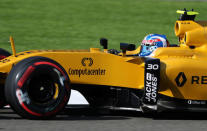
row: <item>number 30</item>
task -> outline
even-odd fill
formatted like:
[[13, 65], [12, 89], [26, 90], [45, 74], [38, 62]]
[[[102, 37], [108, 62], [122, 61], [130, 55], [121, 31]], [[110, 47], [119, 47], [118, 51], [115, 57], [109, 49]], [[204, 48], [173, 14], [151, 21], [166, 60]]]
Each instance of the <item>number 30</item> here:
[[158, 64], [148, 64], [147, 66], [147, 70], [152, 70], [150, 69], [156, 70], [160, 67], [159, 66]]

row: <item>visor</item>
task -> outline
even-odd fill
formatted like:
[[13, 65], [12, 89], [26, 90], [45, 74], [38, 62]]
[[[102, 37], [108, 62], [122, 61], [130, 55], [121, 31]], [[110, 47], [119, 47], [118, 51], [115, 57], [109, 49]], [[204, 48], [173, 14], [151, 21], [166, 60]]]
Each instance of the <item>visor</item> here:
[[151, 40], [143, 40], [141, 45], [150, 46], [155, 46], [156, 44], [156, 42], [160, 42], [162, 40], [158, 39], [155, 39]]

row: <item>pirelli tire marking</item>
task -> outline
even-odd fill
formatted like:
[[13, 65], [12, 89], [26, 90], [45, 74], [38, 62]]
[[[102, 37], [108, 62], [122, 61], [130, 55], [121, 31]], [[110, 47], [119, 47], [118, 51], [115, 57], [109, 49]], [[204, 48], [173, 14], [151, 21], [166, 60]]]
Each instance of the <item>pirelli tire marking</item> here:
[[145, 76], [144, 80], [145, 78], [144, 87], [144, 92], [143, 99], [142, 99], [144, 104], [155, 105], [157, 104], [158, 94], [158, 90], [160, 78], [160, 60], [158, 59], [147, 59], [145, 62]]

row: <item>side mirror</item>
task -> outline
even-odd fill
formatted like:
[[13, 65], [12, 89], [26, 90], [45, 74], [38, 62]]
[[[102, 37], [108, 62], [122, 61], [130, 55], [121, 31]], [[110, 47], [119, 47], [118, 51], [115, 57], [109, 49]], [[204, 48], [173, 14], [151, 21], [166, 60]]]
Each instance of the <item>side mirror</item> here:
[[136, 49], [136, 46], [133, 44], [124, 43], [120, 43], [120, 48], [123, 52], [126, 51], [131, 51]]
[[131, 51], [136, 49], [136, 46], [133, 44], [124, 43], [120, 43], [120, 49], [122, 50], [123, 56], [126, 56], [126, 51]]
[[100, 41], [100, 45], [103, 46], [104, 49], [108, 49], [108, 40], [105, 38], [101, 38]]

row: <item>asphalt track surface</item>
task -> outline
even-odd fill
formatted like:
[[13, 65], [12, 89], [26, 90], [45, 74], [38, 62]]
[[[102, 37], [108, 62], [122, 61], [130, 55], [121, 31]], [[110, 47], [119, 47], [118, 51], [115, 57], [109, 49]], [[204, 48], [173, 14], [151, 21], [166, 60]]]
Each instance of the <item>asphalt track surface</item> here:
[[0, 109], [0, 130], [5, 131], [205, 131], [207, 128], [207, 113], [172, 113], [174, 112], [163, 113], [153, 117], [145, 116], [141, 113], [132, 111], [114, 111], [102, 110], [96, 111], [98, 110], [92, 110], [88, 108], [84, 109], [83, 108], [75, 109], [67, 108], [61, 113], [51, 120], [29, 120], [23, 119], [12, 111], [12, 110], [8, 108], [6, 109]]

